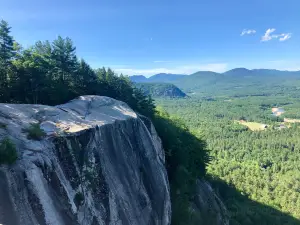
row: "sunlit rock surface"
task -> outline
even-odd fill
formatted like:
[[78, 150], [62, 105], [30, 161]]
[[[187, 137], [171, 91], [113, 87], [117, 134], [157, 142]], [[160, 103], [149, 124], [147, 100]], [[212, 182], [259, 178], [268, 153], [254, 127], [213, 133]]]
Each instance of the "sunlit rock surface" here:
[[[0, 224], [11, 225], [116, 225], [170, 225], [171, 207], [167, 174], [164, 164], [164, 154], [159, 137], [150, 121], [139, 116], [124, 103], [107, 97], [93, 96], [83, 96], [68, 103], [57, 106], [0, 104], [0, 123], [6, 125], [0, 128], [0, 140], [8, 136], [16, 145], [19, 157], [16, 163], [11, 166], [4, 165], [0, 166]], [[40, 141], [28, 140], [24, 128], [29, 127], [31, 123], [38, 123], [47, 135]]]

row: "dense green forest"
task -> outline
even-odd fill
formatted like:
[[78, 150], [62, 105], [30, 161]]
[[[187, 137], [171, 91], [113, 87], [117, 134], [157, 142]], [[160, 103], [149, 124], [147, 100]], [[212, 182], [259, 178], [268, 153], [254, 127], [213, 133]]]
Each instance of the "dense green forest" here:
[[[205, 89], [198, 88], [194, 86], [190, 89], [195, 93], [190, 99], [157, 99], [156, 103], [160, 105], [170, 113], [177, 115], [182, 118], [192, 132], [198, 137], [207, 141], [207, 146], [211, 160], [207, 168], [208, 174], [215, 189], [219, 193], [230, 212], [231, 218], [231, 224], [254, 224], [280, 225], [285, 224], [300, 224], [300, 123], [285, 123], [283, 118], [300, 118], [299, 110], [300, 106], [299, 91], [300, 83], [286, 80], [282, 83], [283, 78], [273, 79], [273, 87], [268, 80], [261, 79], [261, 84], [254, 86], [252, 81], [246, 81], [242, 79], [237, 80], [235, 84], [225, 81], [224, 85], [213, 83], [205, 85], [198, 83], [198, 87], [203, 85]], [[252, 131], [247, 126], [239, 124], [239, 120], [267, 125], [267, 129], [260, 131]], [[272, 107], [282, 107], [286, 112], [279, 116], [272, 115]], [[244, 85], [245, 88], [240, 90], [227, 88], [234, 85]], [[292, 215], [294, 219], [286, 215]]]
[[[78, 59], [76, 55], [76, 49], [70, 38], [65, 38], [59, 37], [52, 42], [46, 41], [39, 41], [29, 48], [23, 49], [14, 39], [10, 34], [10, 28], [7, 22], [1, 20], [0, 25], [0, 102], [5, 103], [15, 103], [38, 104], [57, 105], [68, 101], [81, 95], [99, 95], [108, 96], [125, 102], [138, 112], [151, 118], [157, 130], [161, 137], [166, 154], [166, 165], [169, 176], [171, 190], [173, 214], [172, 224], [179, 225], [188, 223], [193, 220], [193, 214], [189, 210], [189, 203], [193, 196], [196, 179], [205, 175], [206, 171], [205, 165], [208, 163], [208, 156], [205, 147], [205, 143], [201, 140], [195, 137], [181, 121], [172, 117], [163, 111], [155, 109], [155, 105], [151, 97], [144, 94], [142, 90], [135, 88], [130, 80], [127, 76], [118, 75], [108, 68], [93, 69], [82, 59]], [[8, 144], [2, 140], [0, 147], [0, 156], [8, 151], [6, 151]], [[17, 156], [13, 155], [9, 161], [9, 165], [16, 160]]]
[[[207, 176], [215, 189], [222, 198], [230, 214], [230, 224], [239, 225], [250, 225], [263, 224], [267, 225], [300, 224], [300, 122], [300, 71], [295, 72], [260, 69], [261, 70], [250, 70], [242, 68], [238, 68], [221, 74], [207, 71], [201, 71], [189, 76], [173, 76], [178, 79], [169, 81], [189, 94], [192, 98], [182, 99], [156, 99], [156, 104], [162, 106], [169, 114], [176, 115], [182, 119], [195, 136], [206, 141], [211, 160], [207, 168]], [[284, 109], [284, 113], [276, 116], [272, 112], [272, 108], [279, 108]], [[150, 77], [147, 82], [152, 82]]]
[[186, 97], [186, 94], [173, 84], [167, 83], [134, 83], [134, 86], [140, 89], [144, 92], [145, 95], [150, 95], [153, 97], [164, 97], [177, 98], [181, 98]]

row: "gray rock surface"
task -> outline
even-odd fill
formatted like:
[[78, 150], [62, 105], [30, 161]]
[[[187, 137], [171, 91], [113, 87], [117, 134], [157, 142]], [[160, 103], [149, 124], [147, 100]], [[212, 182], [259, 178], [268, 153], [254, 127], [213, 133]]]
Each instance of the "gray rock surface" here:
[[[124, 103], [107, 97], [93, 96], [82, 96], [66, 104], [54, 107], [41, 105], [9, 104], [0, 104], [0, 123], [5, 125], [0, 128], [0, 140], [8, 136], [16, 145], [19, 157], [16, 163], [12, 166], [0, 165], [0, 224], [9, 225], [150, 225], [170, 225], [171, 208], [168, 179], [164, 163], [164, 154], [159, 137], [150, 121], [146, 122]], [[31, 123], [39, 123], [46, 135], [41, 141], [29, 140], [24, 129], [29, 127]]]

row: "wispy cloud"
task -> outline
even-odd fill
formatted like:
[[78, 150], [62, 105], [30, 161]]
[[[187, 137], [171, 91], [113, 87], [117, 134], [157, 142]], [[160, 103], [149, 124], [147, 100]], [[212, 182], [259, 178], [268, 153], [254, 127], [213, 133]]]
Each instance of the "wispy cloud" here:
[[279, 41], [285, 41], [291, 38], [292, 34], [293, 33], [289, 33], [275, 34], [271, 34], [277, 29], [271, 28], [273, 29], [269, 29], [266, 31], [264, 36], [262, 36], [261, 41], [264, 42], [269, 41], [273, 39], [278, 39], [279, 37]]
[[279, 37], [279, 41], [285, 41], [291, 38], [292, 34], [290, 33], [286, 33], [288, 34], [282, 34], [280, 39]]
[[149, 42], [153, 41], [153, 37], [147, 37], [143, 38], [143, 41]]
[[225, 63], [211, 63], [213, 64], [208, 64], [190, 65], [180, 66], [172, 68], [154, 68], [146, 69], [126, 68], [117, 68], [119, 69], [114, 68], [117, 73], [122, 73], [128, 75], [139, 75], [141, 74], [147, 76], [153, 75], [159, 73], [164, 73], [185, 74], [190, 74], [194, 73], [198, 71], [206, 71], [223, 72], [227, 70], [227, 64]]
[[272, 33], [277, 29], [271, 28], [269, 28], [265, 33], [263, 37], [262, 35], [261, 41], [264, 42], [269, 41], [274, 38], [276, 38], [276, 35], [271, 35], [271, 33]]
[[256, 30], [250, 29], [244, 29], [240, 35], [241, 36], [253, 34], [257, 33], [256, 32]]

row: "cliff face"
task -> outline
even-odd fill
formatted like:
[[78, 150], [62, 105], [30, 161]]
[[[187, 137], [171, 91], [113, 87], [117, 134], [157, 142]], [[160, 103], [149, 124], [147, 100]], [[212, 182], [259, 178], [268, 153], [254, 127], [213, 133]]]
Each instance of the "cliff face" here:
[[[144, 121], [125, 104], [107, 97], [91, 96], [83, 96], [66, 104], [54, 107], [38, 105], [24, 105], [0, 104], [0, 141], [7, 136], [15, 143], [18, 154], [18, 161], [11, 166], [0, 165], [0, 224], [11, 225], [121, 225], [170, 225], [171, 207], [167, 174], [164, 164], [164, 154], [160, 141], [151, 122]], [[29, 127], [31, 123], [38, 123], [47, 135], [41, 140], [29, 140], [25, 129]]]

